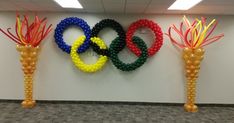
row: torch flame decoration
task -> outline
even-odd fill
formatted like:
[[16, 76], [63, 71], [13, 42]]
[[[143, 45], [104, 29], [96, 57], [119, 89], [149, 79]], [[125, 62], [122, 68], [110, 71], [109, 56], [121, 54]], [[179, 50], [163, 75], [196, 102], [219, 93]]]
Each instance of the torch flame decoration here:
[[[185, 110], [189, 112], [196, 112], [198, 111], [198, 107], [193, 103], [195, 103], [196, 85], [196, 81], [198, 77], [198, 73], [200, 68], [200, 64], [204, 56], [205, 49], [204, 51], [203, 47], [205, 46], [219, 40], [220, 38], [224, 36], [224, 34], [220, 34], [216, 36], [214, 36], [210, 38], [209, 37], [216, 27], [218, 23], [214, 18], [207, 26], [206, 23], [206, 18], [201, 17], [201, 20], [197, 19], [192, 22], [192, 25], [185, 15], [183, 18], [183, 22], [180, 23], [180, 25], [179, 29], [173, 24], [170, 28], [169, 26], [168, 33], [166, 34], [170, 39], [172, 43], [172, 44], [182, 49], [183, 49], [183, 54], [182, 54], [185, 64], [187, 83], [187, 101], [185, 105], [184, 106]], [[181, 43], [177, 41], [173, 38], [171, 33], [172, 29], [178, 34], [181, 39]]]
[[17, 47], [15, 48], [20, 52], [21, 58], [20, 56], [20, 61], [22, 65], [22, 69], [24, 73], [24, 88], [25, 98], [23, 102], [21, 103], [24, 108], [30, 108], [34, 107], [36, 103], [33, 99], [33, 75], [36, 68], [36, 63], [37, 61], [40, 48], [39, 44], [40, 44], [43, 39], [47, 36], [52, 29], [52, 27], [51, 23], [47, 28], [46, 30], [46, 25], [47, 23], [46, 18], [40, 19], [36, 15], [34, 20], [29, 26], [28, 16], [24, 15], [24, 19], [22, 20], [21, 20], [19, 15], [17, 12], [16, 18], [15, 31], [16, 35], [13, 35], [10, 31], [11, 28], [8, 28], [6, 32], [0, 28], [1, 33], [2, 32], [12, 40], [17, 43]]
[[47, 29], [46, 30], [46, 25], [47, 23], [46, 18], [40, 19], [39, 20], [38, 16], [35, 16], [34, 22], [29, 25], [28, 18], [28, 16], [24, 15], [24, 19], [22, 20], [20, 19], [20, 15], [18, 14], [17, 13], [16, 18], [15, 31], [16, 35], [14, 35], [10, 32], [11, 28], [8, 28], [7, 31], [5, 31], [0, 28], [0, 31], [4, 33], [7, 36], [13, 41], [20, 45], [30, 45], [34, 47], [38, 46], [41, 42], [49, 33], [52, 29], [52, 25], [51, 23]]
[[[217, 26], [218, 23], [214, 18], [208, 25], [207, 27], [206, 22], [206, 18], [202, 17], [201, 20], [197, 19], [192, 22], [192, 25], [190, 22], [186, 17], [185, 15], [183, 18], [183, 22], [180, 23], [180, 27], [179, 29], [173, 24], [170, 28], [169, 26], [168, 32], [166, 35], [170, 38], [171, 42], [176, 46], [177, 46], [182, 49], [186, 47], [194, 49], [196, 48], [203, 47], [214, 42], [219, 40], [220, 38], [224, 36], [224, 34], [220, 34], [216, 36], [214, 36], [210, 38], [209, 37]], [[182, 40], [182, 42], [181, 43], [177, 41], [172, 37], [171, 32], [172, 29], [179, 35]], [[187, 29], [183, 30], [183, 28], [184, 27]], [[185, 27], [184, 25], [185, 23]]]

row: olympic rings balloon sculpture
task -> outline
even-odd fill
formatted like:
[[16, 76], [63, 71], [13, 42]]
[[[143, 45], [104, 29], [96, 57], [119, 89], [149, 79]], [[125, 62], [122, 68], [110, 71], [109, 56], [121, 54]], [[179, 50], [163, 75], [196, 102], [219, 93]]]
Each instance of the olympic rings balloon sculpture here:
[[[95, 25], [91, 30], [89, 26], [83, 19], [75, 17], [69, 17], [61, 21], [56, 27], [54, 35], [55, 41], [59, 48], [70, 55], [73, 62], [77, 68], [85, 72], [95, 72], [101, 69], [109, 58], [110, 58], [115, 67], [123, 71], [132, 71], [138, 68], [143, 65], [146, 61], [148, 57], [152, 56], [157, 53], [160, 49], [163, 43], [163, 34], [161, 29], [159, 25], [150, 20], [145, 19], [141, 19], [131, 24], [128, 29], [126, 34], [123, 28], [119, 23], [114, 20], [110, 19], [106, 19], [102, 20]], [[75, 26], [79, 27], [84, 31], [84, 35], [77, 38], [74, 43], [70, 46], [64, 41], [63, 36], [63, 32], [70, 26]], [[136, 30], [142, 27], [146, 27], [152, 30], [155, 36], [155, 39], [151, 47], [148, 49], [144, 41], [139, 37], [133, 35]], [[113, 40], [108, 48], [103, 40], [98, 37], [98, 33], [105, 28], [111, 28], [117, 32], [118, 36]], [[100, 56], [95, 64], [86, 64], [80, 59], [79, 54], [84, 52], [90, 47]], [[123, 63], [118, 57], [118, 53], [125, 48], [126, 45], [132, 52], [138, 56], [138, 59], [132, 63]]]

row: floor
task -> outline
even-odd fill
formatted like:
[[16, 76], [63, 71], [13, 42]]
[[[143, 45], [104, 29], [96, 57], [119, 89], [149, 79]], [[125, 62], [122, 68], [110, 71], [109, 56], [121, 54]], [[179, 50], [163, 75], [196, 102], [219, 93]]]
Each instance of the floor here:
[[68, 102], [70, 103], [62, 102], [38, 102], [36, 107], [32, 109], [24, 109], [20, 107], [20, 102], [8, 102], [0, 102], [0, 123], [234, 123], [234, 106], [221, 106], [213, 105], [206, 106], [204, 105], [199, 107], [199, 112], [195, 113], [188, 113], [184, 111], [182, 105], [173, 105], [155, 104], [151, 105], [135, 104], [121, 104], [89, 103], [85, 104]]

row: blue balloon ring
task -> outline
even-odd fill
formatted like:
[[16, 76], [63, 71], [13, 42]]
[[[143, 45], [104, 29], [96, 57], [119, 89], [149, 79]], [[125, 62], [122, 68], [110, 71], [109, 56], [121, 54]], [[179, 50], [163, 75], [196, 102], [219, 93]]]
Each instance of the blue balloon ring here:
[[86, 39], [82, 45], [78, 48], [77, 52], [80, 53], [84, 52], [89, 48], [90, 44], [91, 30], [88, 24], [82, 19], [75, 17], [68, 17], [70, 18], [66, 18], [59, 23], [56, 28], [55, 31], [54, 35], [55, 41], [59, 48], [63, 50], [65, 52], [69, 54], [70, 54], [71, 48], [71, 46], [67, 44], [66, 43], [63, 38], [63, 34], [64, 30], [66, 30], [68, 27], [73, 25], [79, 27], [84, 31], [84, 35], [86, 36]]

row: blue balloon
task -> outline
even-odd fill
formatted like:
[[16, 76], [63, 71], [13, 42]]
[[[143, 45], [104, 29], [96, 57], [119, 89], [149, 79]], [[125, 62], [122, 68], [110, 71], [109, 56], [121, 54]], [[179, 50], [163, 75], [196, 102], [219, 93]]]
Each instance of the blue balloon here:
[[74, 26], [80, 27], [84, 32], [84, 34], [86, 37], [86, 39], [83, 44], [79, 47], [77, 51], [78, 53], [82, 53], [86, 51], [89, 48], [90, 44], [91, 30], [89, 25], [82, 19], [75, 17], [68, 17], [70, 18], [66, 18], [59, 23], [56, 28], [55, 31], [54, 35], [55, 41], [59, 48], [63, 50], [62, 51], [66, 52], [66, 53], [70, 54], [71, 48], [71, 46], [67, 44], [66, 43], [63, 38], [63, 34], [64, 30], [66, 30], [68, 27], [73, 25]]

